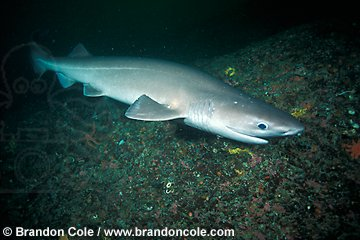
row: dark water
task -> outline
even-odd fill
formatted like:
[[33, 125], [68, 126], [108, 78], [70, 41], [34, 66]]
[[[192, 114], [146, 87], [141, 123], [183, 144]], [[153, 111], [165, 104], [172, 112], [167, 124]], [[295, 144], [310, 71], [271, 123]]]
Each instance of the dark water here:
[[[97, 229], [165, 229], [235, 229], [235, 239], [359, 239], [359, 134], [360, 114], [359, 110], [360, 70], [360, 18], [355, 7], [345, 1], [334, 4], [320, 1], [316, 6], [310, 1], [299, 2], [234, 0], [220, 1], [16, 1], [3, 2], [0, 11], [1, 37], [0, 142], [0, 206], [1, 228], [60, 229], [67, 231], [70, 227]], [[143, 122], [126, 119], [124, 113], [128, 106], [107, 98], [85, 98], [80, 84], [63, 90], [54, 75], [48, 72], [39, 80], [34, 74], [30, 63], [28, 46], [33, 40], [49, 49], [54, 56], [66, 56], [80, 41], [93, 55], [156, 57], [196, 66], [226, 82], [291, 113], [304, 123], [306, 129], [303, 135], [271, 140], [271, 144], [262, 146], [248, 145], [217, 137], [184, 126], [177, 122]], [[232, 77], [225, 72], [230, 67], [236, 70]], [[80, 235], [72, 236], [67, 232], [67, 239], [79, 239]], [[103, 231], [97, 239], [108, 239]]]
[[[104, 4], [98, 1], [87, 2], [83, 1], [68, 2], [46, 1], [37, 1], [31, 2], [15, 0], [2, 7], [2, 23], [3, 27], [2, 38], [5, 42], [6, 46], [3, 51], [25, 41], [35, 40], [49, 47], [54, 53], [63, 54], [69, 51], [76, 43], [81, 42], [97, 55], [110, 54], [153, 56], [184, 59], [183, 60], [215, 56], [220, 54], [232, 52], [234, 48], [238, 48], [254, 40], [258, 40], [294, 25], [317, 19], [323, 18], [323, 14], [316, 11], [316, 6], [310, 6], [305, 2], [296, 6], [282, 3], [263, 3], [259, 1], [237, 1], [233, 0], [225, 1], [159, 1], [155, 3], [151, 1], [108, 1]], [[332, 11], [327, 11], [325, 15], [331, 15]]]

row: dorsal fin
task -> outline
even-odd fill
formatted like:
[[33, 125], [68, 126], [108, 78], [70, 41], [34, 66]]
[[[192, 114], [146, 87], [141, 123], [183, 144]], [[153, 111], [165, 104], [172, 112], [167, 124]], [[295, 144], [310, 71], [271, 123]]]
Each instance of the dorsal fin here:
[[72, 51], [69, 55], [69, 57], [88, 57], [92, 55], [86, 50], [86, 48], [82, 45], [84, 44], [79, 43]]

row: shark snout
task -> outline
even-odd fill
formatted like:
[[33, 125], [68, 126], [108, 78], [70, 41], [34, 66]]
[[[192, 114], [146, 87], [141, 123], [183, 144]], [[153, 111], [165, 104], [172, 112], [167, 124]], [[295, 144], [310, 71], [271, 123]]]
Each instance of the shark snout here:
[[294, 126], [283, 132], [283, 136], [287, 136], [294, 135], [300, 133], [304, 131], [304, 125], [303, 125], [300, 123], [299, 123], [295, 126]]

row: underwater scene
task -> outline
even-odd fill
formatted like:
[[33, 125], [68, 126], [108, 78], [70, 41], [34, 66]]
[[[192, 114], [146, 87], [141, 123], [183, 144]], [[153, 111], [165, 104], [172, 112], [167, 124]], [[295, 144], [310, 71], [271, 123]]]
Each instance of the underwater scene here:
[[0, 205], [1, 239], [163, 239], [360, 239], [360, 15], [351, 4], [315, 7], [306, 1], [294, 7], [283, 1], [238, 0], [218, 1], [144, 1], [35, 1], [13, 0], [0, 9], [2, 27], [0, 97]]

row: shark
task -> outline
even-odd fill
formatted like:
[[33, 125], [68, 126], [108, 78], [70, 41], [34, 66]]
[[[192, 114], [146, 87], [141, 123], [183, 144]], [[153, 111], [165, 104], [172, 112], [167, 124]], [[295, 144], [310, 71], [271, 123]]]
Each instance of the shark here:
[[164, 60], [136, 57], [92, 56], [80, 42], [67, 57], [54, 57], [48, 49], [35, 43], [31, 43], [31, 57], [35, 73], [40, 76], [47, 71], [54, 71], [62, 87], [67, 88], [78, 82], [83, 84], [83, 96], [94, 97], [106, 96], [126, 104], [130, 105], [125, 114], [126, 118], [145, 121], [164, 121], [178, 119], [182, 119], [186, 125], [229, 139], [249, 144], [267, 144], [270, 138], [296, 135], [304, 130], [304, 125], [291, 115], [261, 100], [255, 98], [196, 68]]

